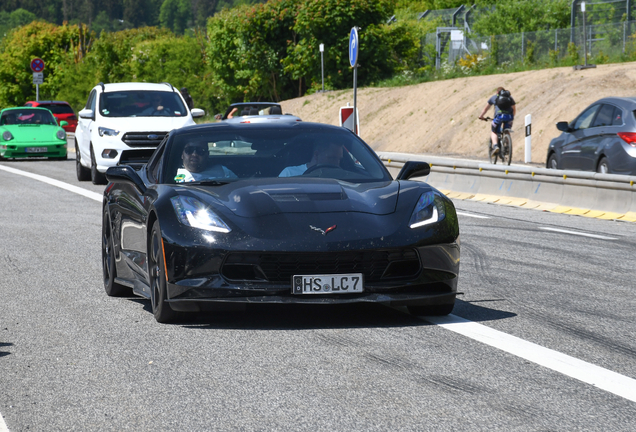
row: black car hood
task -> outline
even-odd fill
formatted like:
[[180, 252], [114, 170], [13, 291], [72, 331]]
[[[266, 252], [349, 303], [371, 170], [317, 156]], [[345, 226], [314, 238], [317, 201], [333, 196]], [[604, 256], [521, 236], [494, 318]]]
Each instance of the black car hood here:
[[192, 190], [201, 199], [209, 203], [221, 204], [239, 217], [256, 217], [284, 213], [317, 213], [340, 212], [358, 212], [382, 215], [393, 213], [396, 208], [400, 183], [396, 181], [388, 181], [358, 184], [354, 184], [332, 180], [317, 180], [307, 179], [292, 183], [287, 180], [269, 179], [260, 183], [241, 181], [233, 182], [220, 186], [194, 186]]

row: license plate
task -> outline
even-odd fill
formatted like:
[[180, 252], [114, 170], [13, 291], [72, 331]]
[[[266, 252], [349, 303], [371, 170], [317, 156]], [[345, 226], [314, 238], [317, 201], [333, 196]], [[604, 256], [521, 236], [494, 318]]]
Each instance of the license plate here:
[[363, 274], [339, 274], [337, 275], [294, 275], [292, 278], [292, 294], [336, 294], [359, 293], [364, 292], [363, 283]]
[[48, 151], [48, 148], [46, 147], [27, 147], [26, 150], [27, 153], [44, 153]]

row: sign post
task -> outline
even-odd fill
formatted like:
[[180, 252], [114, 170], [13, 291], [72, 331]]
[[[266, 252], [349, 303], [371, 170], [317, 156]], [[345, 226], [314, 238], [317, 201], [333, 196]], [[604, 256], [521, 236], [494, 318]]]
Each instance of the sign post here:
[[[354, 128], [358, 125], [357, 112], [357, 74], [359, 47], [359, 42], [358, 27], [354, 26], [351, 30], [350, 34], [349, 47], [349, 58], [351, 67], [353, 67], [353, 93], [354, 97], [353, 116], [353, 122]], [[357, 128], [353, 132], [359, 135]]]
[[581, 7], [583, 26], [583, 32], [584, 38], [583, 36], [584, 54], [584, 65], [576, 65], [572, 68], [575, 70], [579, 70], [591, 68], [596, 68], [596, 65], [592, 64], [588, 64], [588, 54], [587, 50], [588, 38], [586, 27], [586, 19], [585, 15], [586, 9], [585, 1], [581, 2]]
[[524, 157], [525, 163], [531, 163], [531, 114], [527, 114], [525, 117], [525, 150]]
[[324, 52], [324, 45], [322, 42], [319, 46], [320, 53], [321, 55], [321, 66], [322, 86], [322, 92], [323, 94], [325, 90], [324, 87], [324, 56], [323, 58]]
[[40, 58], [35, 58], [31, 60], [30, 67], [33, 72], [33, 82], [36, 86], [36, 101], [39, 101], [39, 84], [43, 84], [43, 71], [45, 66], [44, 61]]

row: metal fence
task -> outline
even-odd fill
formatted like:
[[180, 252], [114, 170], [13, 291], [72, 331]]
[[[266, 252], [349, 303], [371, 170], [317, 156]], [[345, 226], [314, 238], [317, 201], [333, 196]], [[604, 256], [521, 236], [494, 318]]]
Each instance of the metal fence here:
[[453, 64], [460, 58], [470, 55], [478, 55], [489, 56], [497, 64], [513, 63], [540, 64], [551, 64], [560, 63], [566, 60], [571, 62], [584, 61], [584, 43], [587, 44], [587, 54], [590, 61], [598, 60], [599, 62], [617, 59], [626, 54], [636, 54], [636, 21], [626, 21], [611, 24], [591, 25], [570, 28], [482, 37], [466, 33], [461, 28], [441, 27], [437, 33], [427, 35], [423, 43], [435, 48], [435, 64], [438, 69], [443, 62]]

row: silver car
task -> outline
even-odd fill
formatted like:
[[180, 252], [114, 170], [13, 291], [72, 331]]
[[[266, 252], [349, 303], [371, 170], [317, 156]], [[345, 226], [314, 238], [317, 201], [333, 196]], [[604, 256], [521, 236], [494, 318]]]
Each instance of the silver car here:
[[563, 132], [560, 136], [552, 140], [548, 149], [546, 163], [546, 168], [559, 169], [593, 171], [601, 173], [636, 175], [636, 97], [608, 97], [597, 101], [590, 105], [570, 123], [563, 121], [556, 123], [557, 129]]

